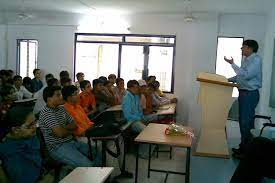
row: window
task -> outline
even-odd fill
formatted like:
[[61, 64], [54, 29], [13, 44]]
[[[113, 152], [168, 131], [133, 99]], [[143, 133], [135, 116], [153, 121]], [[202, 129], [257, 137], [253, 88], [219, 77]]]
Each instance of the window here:
[[37, 40], [25, 39], [19, 39], [21, 40], [17, 40], [17, 65], [16, 70], [19, 75], [23, 77], [27, 77], [25, 76], [32, 77], [33, 75], [33, 71], [36, 67], [37, 69], [37, 54], [38, 42]]
[[125, 83], [132, 79], [145, 79], [150, 75], [155, 75], [160, 84], [161, 89], [166, 92], [173, 92], [174, 66], [173, 68], [176, 37], [172, 35], [149, 35], [127, 34], [101, 34], [79, 33], [75, 33], [75, 57], [74, 64], [75, 74], [78, 72], [84, 72], [86, 79], [91, 81], [101, 76], [107, 76], [112, 73], [124, 79]]
[[[235, 73], [231, 66], [226, 62], [224, 60], [224, 56], [225, 56], [229, 58], [234, 58], [234, 63], [239, 66], [241, 66], [241, 62], [242, 58], [241, 49], [244, 38], [234, 37], [218, 37], [217, 53], [216, 68], [216, 74], [222, 75], [228, 78], [235, 76]], [[237, 88], [234, 88], [233, 91], [232, 97], [238, 97], [238, 92]]]

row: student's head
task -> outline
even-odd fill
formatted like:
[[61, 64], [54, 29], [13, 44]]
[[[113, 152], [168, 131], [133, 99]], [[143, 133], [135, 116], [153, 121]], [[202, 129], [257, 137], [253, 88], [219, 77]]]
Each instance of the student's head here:
[[45, 76], [45, 80], [46, 82], [50, 79], [54, 78], [53, 74], [50, 73]]
[[242, 55], [247, 57], [248, 56], [249, 56], [253, 53], [257, 53], [259, 47], [257, 41], [253, 40], [245, 40], [242, 45], [241, 51], [242, 49]]
[[116, 75], [115, 74], [111, 74], [108, 76], [108, 80], [113, 84], [111, 85], [115, 84], [116, 80]]
[[56, 78], [52, 78], [47, 80], [47, 85], [48, 87], [55, 86], [59, 86], [60, 85], [58, 80]]
[[78, 81], [79, 82], [83, 81], [85, 76], [84, 73], [80, 72], [79, 71], [76, 75], [76, 77]]
[[35, 79], [39, 79], [40, 81], [41, 77], [41, 73], [40, 69], [34, 69], [33, 72]]
[[31, 78], [29, 77], [24, 77], [23, 80], [23, 85], [27, 90], [31, 91], [32, 87], [31, 86]]
[[83, 92], [87, 92], [88, 93], [92, 91], [91, 85], [90, 81], [86, 80], [84, 80], [80, 82], [80, 87]]
[[16, 87], [18, 87], [22, 86], [23, 80], [22, 82], [22, 77], [18, 75], [15, 75], [13, 78], [13, 82]]
[[134, 80], [129, 80], [127, 83], [127, 88], [132, 94], [137, 95], [139, 94], [139, 85], [138, 81]]
[[160, 85], [159, 81], [154, 81], [153, 83], [156, 88], [158, 89], [160, 86]]
[[148, 83], [148, 87], [149, 91], [153, 91], [152, 92], [156, 90], [155, 84], [153, 83]]
[[112, 90], [113, 83], [109, 80], [108, 80], [104, 83], [104, 88], [105, 86], [108, 90]]
[[98, 79], [94, 79], [93, 82], [93, 90], [96, 92], [100, 92], [104, 89], [103, 82], [102, 80]]
[[147, 85], [146, 81], [144, 80], [138, 80], [140, 91], [140, 93], [146, 93]]
[[76, 86], [70, 85], [72, 86], [66, 86], [62, 88], [62, 95], [64, 100], [69, 103], [74, 105], [78, 103], [79, 101], [78, 90]]
[[156, 77], [152, 75], [150, 77], [149, 75], [146, 81], [147, 83], [148, 84], [156, 80]]
[[50, 87], [46, 87], [43, 92], [43, 98], [45, 102], [48, 106], [53, 107], [58, 107], [58, 106], [63, 104], [64, 103], [61, 92], [61, 87], [59, 86], [54, 86]]
[[70, 86], [72, 83], [71, 84], [71, 79], [66, 77], [62, 78], [61, 77], [60, 83], [62, 87], [66, 86]]
[[11, 79], [14, 75], [14, 71], [12, 70], [7, 70], [8, 74], [9, 72], [9, 76]]
[[63, 78], [69, 78], [69, 72], [64, 70], [60, 72], [59, 77], [60, 75], [60, 80]]
[[98, 79], [102, 81], [104, 84], [107, 80], [107, 78], [105, 76], [100, 76]]
[[9, 84], [6, 84], [6, 85], [2, 87], [1, 91], [1, 95], [3, 99], [3, 101], [11, 102], [17, 100], [17, 97], [16, 92], [13, 86]]
[[122, 78], [117, 78], [116, 81], [116, 86], [120, 89], [124, 89], [124, 79]]
[[[33, 114], [33, 108], [31, 107], [27, 107], [22, 105], [18, 105], [9, 109], [9, 111], [7, 114], [6, 119], [3, 125], [4, 126], [3, 130], [4, 132], [0, 138], [4, 137], [6, 134], [10, 133], [12, 134], [15, 130], [15, 129], [19, 127], [26, 128], [35, 128], [36, 122], [35, 118]], [[35, 134], [35, 130], [33, 134], [34, 136]]]

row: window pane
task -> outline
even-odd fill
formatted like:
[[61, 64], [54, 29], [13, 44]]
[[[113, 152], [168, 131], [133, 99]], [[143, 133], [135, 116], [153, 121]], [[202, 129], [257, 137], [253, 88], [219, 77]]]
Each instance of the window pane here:
[[77, 43], [76, 46], [76, 56], [75, 73], [82, 72], [85, 74], [85, 79], [90, 80], [92, 83], [92, 80], [97, 78], [100, 76], [107, 76], [112, 73], [117, 75], [118, 65], [118, 52], [119, 46], [116, 44], [106, 44], [84, 43]]
[[149, 63], [148, 62], [149, 75], [155, 75], [157, 80], [160, 82], [160, 88], [162, 91], [171, 92], [172, 73], [173, 61], [173, 47], [166, 47], [150, 46]]
[[122, 42], [122, 36], [103, 36], [87, 35], [78, 35], [77, 37], [77, 41], [98, 41], [113, 42]]
[[121, 76], [124, 80], [124, 81], [126, 85], [128, 81], [133, 79], [137, 80], [142, 79], [142, 73], [144, 66], [144, 61], [143, 46], [123, 46], [122, 48], [121, 67]]
[[28, 67], [27, 58], [27, 42], [23, 41], [21, 41], [19, 45], [20, 47], [19, 51], [20, 50], [19, 56], [20, 61], [19, 65], [20, 63], [20, 74], [19, 72], [20, 76], [24, 77], [27, 76], [28, 76], [27, 73], [27, 65]]
[[133, 36], [129, 36], [127, 37], [126, 35], [126, 42], [135, 42], [150, 43], [162, 43], [173, 44], [174, 42], [174, 38], [170, 38], [158, 37], [147, 37]]
[[[241, 62], [242, 58], [241, 49], [243, 41], [243, 38], [235, 38], [223, 37], [219, 37], [218, 40], [217, 52], [216, 69], [216, 73], [224, 76], [228, 78], [236, 75], [230, 64], [224, 61], [224, 56], [228, 57], [229, 58], [234, 58], [234, 63], [239, 66], [241, 66]], [[232, 96], [235, 97], [239, 96], [238, 95], [238, 91], [236, 87], [235, 89], [234, 87]]]
[[37, 57], [36, 59], [37, 53], [36, 54], [37, 48], [37, 43], [35, 42], [29, 42], [29, 63], [28, 76], [31, 77], [33, 76], [33, 71], [36, 67], [37, 69]]

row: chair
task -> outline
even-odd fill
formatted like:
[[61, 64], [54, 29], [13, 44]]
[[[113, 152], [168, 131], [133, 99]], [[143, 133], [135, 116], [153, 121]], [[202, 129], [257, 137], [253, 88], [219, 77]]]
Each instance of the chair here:
[[269, 121], [266, 123], [261, 124], [263, 125], [261, 129], [252, 129], [251, 132], [254, 137], [261, 136], [274, 140], [275, 140], [275, 124], [272, 123], [271, 118], [270, 116], [259, 115], [255, 115], [254, 118], [254, 122], [257, 119], [261, 119]]

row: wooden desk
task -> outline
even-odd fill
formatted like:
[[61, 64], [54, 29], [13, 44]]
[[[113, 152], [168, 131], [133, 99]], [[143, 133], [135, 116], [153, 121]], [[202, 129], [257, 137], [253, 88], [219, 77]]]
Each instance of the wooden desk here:
[[113, 106], [107, 109], [106, 111], [122, 111], [122, 105], [117, 105]]
[[112, 167], [102, 167], [104, 168], [98, 167], [77, 167], [77, 168], [72, 171], [72, 172], [59, 182], [60, 183], [85, 183], [89, 182], [94, 183], [103, 183], [109, 176], [112, 172], [114, 168]]
[[159, 109], [158, 109], [156, 114], [159, 115], [171, 115], [175, 114], [176, 110], [176, 103], [170, 103], [172, 104], [168, 104], [160, 106]]
[[[159, 124], [151, 123], [136, 137], [135, 142], [140, 143], [146, 143], [150, 144], [149, 147], [149, 151], [148, 172], [148, 179], [150, 176], [150, 171], [164, 172], [167, 173], [166, 175], [165, 182], [167, 179], [168, 173], [178, 174], [185, 175], [185, 183], [189, 183], [190, 167], [190, 154], [192, 143], [192, 138], [188, 136], [173, 136], [165, 135], [164, 131], [169, 126], [165, 124]], [[155, 169], [151, 169], [150, 167], [151, 155], [151, 144], [161, 144], [178, 147], [187, 148], [186, 163], [186, 172], [178, 172]], [[138, 164], [139, 148], [137, 149], [136, 160], [136, 166], [135, 183], [137, 183], [138, 171]], [[190, 127], [190, 131], [194, 131], [191, 129]]]

